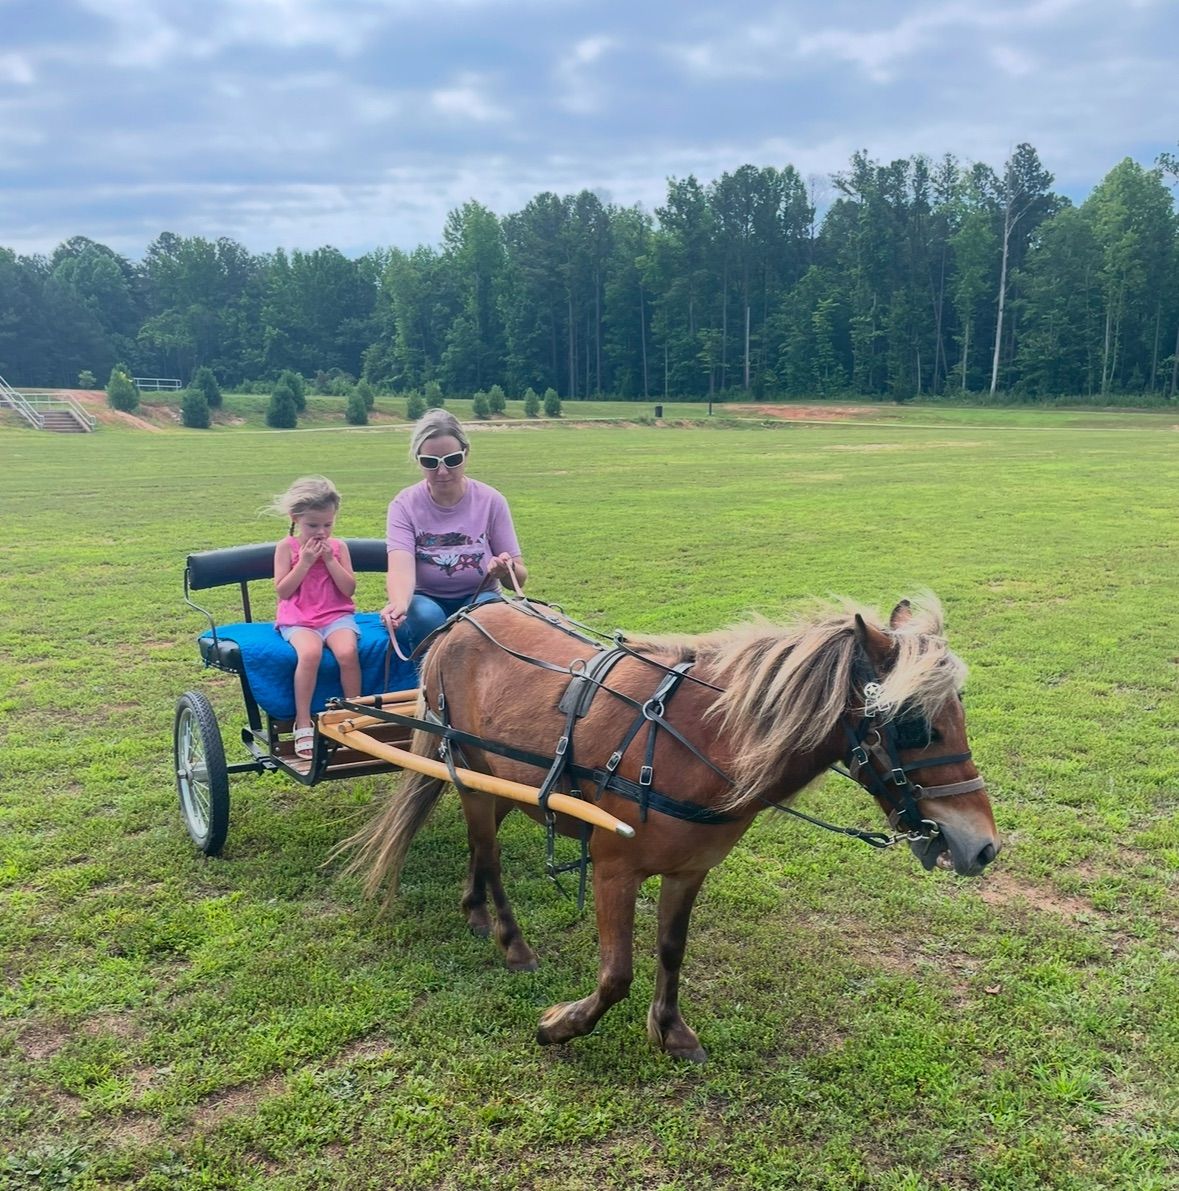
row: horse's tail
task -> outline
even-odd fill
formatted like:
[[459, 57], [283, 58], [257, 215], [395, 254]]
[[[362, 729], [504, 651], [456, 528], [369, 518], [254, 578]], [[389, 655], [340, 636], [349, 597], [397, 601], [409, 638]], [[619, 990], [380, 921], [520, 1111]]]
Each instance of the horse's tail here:
[[[342, 842], [332, 852], [333, 857], [345, 852], [354, 853], [344, 868], [344, 873], [362, 876], [364, 896], [375, 897], [383, 884], [388, 883], [384, 903], [388, 907], [396, 893], [400, 873], [412, 841], [428, 820], [446, 785], [444, 780], [414, 771], [405, 771], [398, 789], [372, 819], [355, 834]], [[437, 747], [437, 735], [418, 729], [413, 735], [410, 750], [420, 756], [429, 756]]]

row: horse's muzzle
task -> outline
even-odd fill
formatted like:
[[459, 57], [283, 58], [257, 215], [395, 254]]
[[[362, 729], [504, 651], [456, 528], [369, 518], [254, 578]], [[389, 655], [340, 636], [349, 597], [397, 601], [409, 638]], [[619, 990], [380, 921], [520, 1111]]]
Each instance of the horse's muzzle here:
[[931, 838], [911, 841], [910, 848], [927, 871], [939, 865], [950, 868], [959, 876], [978, 877], [996, 857], [1001, 849], [1001, 844], [996, 835], [966, 829], [959, 825], [939, 823], [939, 833]]

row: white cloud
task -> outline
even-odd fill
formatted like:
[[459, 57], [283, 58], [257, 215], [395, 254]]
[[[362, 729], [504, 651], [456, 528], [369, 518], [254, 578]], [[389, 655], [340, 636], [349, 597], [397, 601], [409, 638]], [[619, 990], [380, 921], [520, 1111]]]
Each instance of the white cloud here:
[[606, 91], [601, 81], [604, 71], [603, 57], [618, 45], [615, 39], [609, 36], [595, 35], [578, 41], [566, 55], [561, 58], [552, 72], [552, 85], [557, 105], [565, 110], [578, 115], [591, 115], [600, 111], [606, 102]]
[[493, 123], [507, 120], [508, 113], [505, 107], [489, 96], [488, 92], [493, 86], [491, 79], [470, 72], [455, 80], [452, 85], [430, 91], [429, 99], [435, 110], [443, 116], [455, 120], [482, 123]]
[[996, 67], [1009, 77], [1020, 78], [1032, 75], [1041, 66], [1036, 58], [1025, 50], [1009, 45], [993, 45], [988, 52]]
[[0, 53], [0, 82], [8, 85], [25, 87], [33, 84], [36, 80], [37, 75], [32, 61], [28, 55], [17, 53]]

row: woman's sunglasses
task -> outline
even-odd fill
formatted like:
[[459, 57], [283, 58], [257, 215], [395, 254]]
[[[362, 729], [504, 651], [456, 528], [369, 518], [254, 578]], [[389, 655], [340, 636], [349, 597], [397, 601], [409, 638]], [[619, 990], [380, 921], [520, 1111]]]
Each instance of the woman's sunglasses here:
[[465, 459], [466, 449], [440, 456], [421, 454], [417, 455], [417, 461], [425, 470], [436, 470], [442, 464], [452, 470], [461, 465]]

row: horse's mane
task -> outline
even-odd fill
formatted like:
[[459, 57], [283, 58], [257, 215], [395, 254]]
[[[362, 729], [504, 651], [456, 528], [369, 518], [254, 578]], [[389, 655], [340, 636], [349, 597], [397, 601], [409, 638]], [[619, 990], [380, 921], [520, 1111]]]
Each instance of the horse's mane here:
[[884, 719], [896, 716], [902, 708], [929, 716], [961, 687], [967, 670], [944, 640], [942, 607], [931, 593], [912, 603], [912, 616], [895, 630], [876, 611], [844, 600], [820, 605], [781, 625], [761, 618], [698, 637], [627, 638], [633, 648], [697, 662], [692, 673], [725, 689], [708, 710], [727, 738], [735, 789], [725, 804], [731, 808], [757, 798], [769, 791], [791, 757], [814, 750], [831, 734], [844, 712], [863, 712], [864, 652], [856, 632], [856, 614], [894, 644], [888, 668], [875, 676], [881, 687], [874, 704]]

